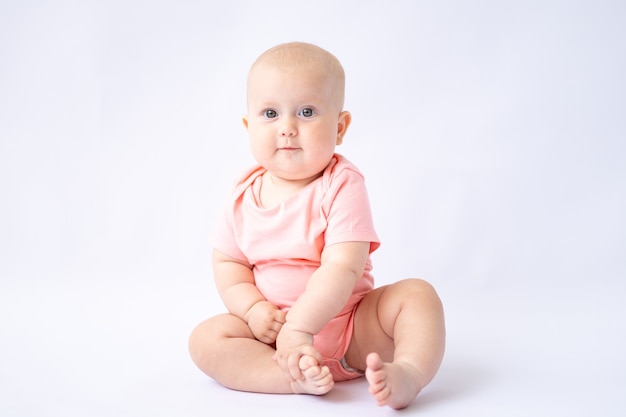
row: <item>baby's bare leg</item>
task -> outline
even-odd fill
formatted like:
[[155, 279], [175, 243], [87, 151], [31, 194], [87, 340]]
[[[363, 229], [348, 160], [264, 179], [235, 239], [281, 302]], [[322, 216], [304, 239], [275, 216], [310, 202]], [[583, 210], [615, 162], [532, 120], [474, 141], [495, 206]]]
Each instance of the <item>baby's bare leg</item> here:
[[425, 281], [410, 279], [374, 290], [362, 300], [356, 312], [353, 336], [346, 358], [349, 365], [366, 371], [366, 377], [370, 385], [370, 391], [380, 405], [386, 405], [398, 409], [408, 406], [418, 394], [434, 377], [442, 360], [445, 343], [445, 328], [443, 310], [440, 300], [433, 288]]
[[189, 343], [191, 357], [198, 367], [206, 374], [228, 388], [244, 391], [267, 393], [304, 393], [320, 395], [327, 393], [333, 386], [332, 377], [327, 367], [321, 367], [313, 357], [302, 357], [300, 364], [306, 379], [299, 381], [293, 381], [287, 378], [274, 359], [275, 350], [270, 346], [255, 339], [247, 324], [236, 316], [226, 314], [211, 318], [199, 324], [192, 332]]

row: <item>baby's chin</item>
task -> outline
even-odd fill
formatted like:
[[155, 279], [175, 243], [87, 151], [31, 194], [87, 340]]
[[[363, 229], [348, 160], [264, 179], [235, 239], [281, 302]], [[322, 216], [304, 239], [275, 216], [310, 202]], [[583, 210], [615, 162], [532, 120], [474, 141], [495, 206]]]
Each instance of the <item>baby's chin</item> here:
[[324, 171], [325, 167], [319, 171], [313, 170], [314, 171], [298, 172], [288, 172], [277, 170], [267, 170], [275, 180], [286, 183], [291, 183], [304, 185], [309, 183], [322, 176]]

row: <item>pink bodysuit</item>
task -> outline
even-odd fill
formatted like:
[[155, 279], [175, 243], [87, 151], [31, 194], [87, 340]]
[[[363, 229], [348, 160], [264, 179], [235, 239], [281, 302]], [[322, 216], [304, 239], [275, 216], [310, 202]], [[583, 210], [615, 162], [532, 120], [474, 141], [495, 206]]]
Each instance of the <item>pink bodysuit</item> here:
[[[374, 229], [368, 197], [363, 176], [353, 164], [339, 154], [335, 155], [322, 176], [310, 183], [296, 194], [272, 207], [262, 207], [260, 203], [260, 192], [262, 177], [266, 170], [259, 166], [253, 167], [238, 179], [229, 198], [213, 239], [214, 249], [253, 265], [255, 284], [268, 301], [287, 312], [305, 289], [309, 277], [319, 266], [323, 249], [331, 244], [354, 241], [370, 242], [370, 254], [379, 247], [379, 240]], [[373, 289], [372, 265], [368, 257], [362, 279], [358, 281], [349, 300], [340, 313], [325, 326], [314, 338], [314, 346], [324, 358], [336, 365], [342, 360], [350, 342], [355, 308], [366, 293]], [[348, 379], [359, 375], [345, 372], [337, 366], [330, 366], [336, 380]]]

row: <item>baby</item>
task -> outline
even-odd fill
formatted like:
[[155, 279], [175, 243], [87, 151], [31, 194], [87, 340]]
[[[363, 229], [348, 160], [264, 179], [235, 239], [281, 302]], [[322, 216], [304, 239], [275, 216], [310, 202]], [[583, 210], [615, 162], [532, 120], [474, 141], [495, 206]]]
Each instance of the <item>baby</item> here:
[[257, 163], [237, 179], [215, 233], [212, 260], [216, 286], [228, 312], [200, 323], [192, 332], [189, 343], [191, 358], [203, 372], [226, 387], [237, 390], [266, 393], [304, 393], [322, 395], [330, 391], [336, 382], [366, 376], [371, 394], [379, 404], [398, 409], [407, 407], [436, 374], [444, 354], [445, 328], [442, 304], [433, 287], [423, 280], [407, 279], [375, 289], [371, 272], [370, 254], [380, 246], [374, 229], [364, 177], [356, 167], [334, 149], [343, 141], [351, 121], [351, 114], [343, 109], [345, 76], [342, 66], [332, 54], [314, 45], [303, 43], [287, 43], [270, 48], [253, 63], [247, 79], [247, 115], [242, 118], [249, 135], [251, 152]]

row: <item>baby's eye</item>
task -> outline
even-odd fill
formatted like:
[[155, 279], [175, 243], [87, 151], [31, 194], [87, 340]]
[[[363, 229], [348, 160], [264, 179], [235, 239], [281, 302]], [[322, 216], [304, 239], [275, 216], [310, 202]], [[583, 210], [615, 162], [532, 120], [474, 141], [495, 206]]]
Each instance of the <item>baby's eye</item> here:
[[300, 111], [300, 115], [306, 118], [307, 118], [311, 117], [315, 115], [315, 111], [311, 108], [305, 108]]
[[277, 113], [276, 111], [271, 109], [268, 109], [263, 112], [264, 117], [271, 119], [277, 117]]

